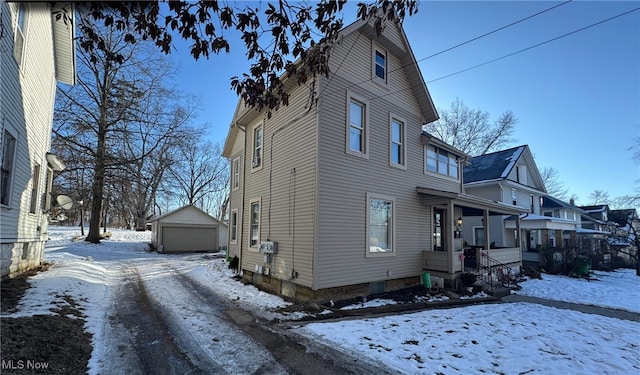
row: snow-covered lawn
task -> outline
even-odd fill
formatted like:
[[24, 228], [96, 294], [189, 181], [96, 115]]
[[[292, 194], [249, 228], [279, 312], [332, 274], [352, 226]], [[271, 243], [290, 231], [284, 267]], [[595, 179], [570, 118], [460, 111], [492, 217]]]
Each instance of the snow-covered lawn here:
[[[627, 374], [640, 372], [640, 323], [525, 303], [505, 303], [459, 307], [382, 317], [297, 325], [292, 331], [354, 354], [382, 362], [403, 373], [418, 374], [522, 373], [543, 374], [570, 373]], [[105, 309], [116, 302], [113, 285], [122, 282], [122, 270], [134, 264], [143, 277], [157, 277], [166, 271], [164, 265], [188, 275], [197, 283], [237, 303], [242, 308], [268, 318], [292, 319], [300, 316], [295, 314], [286, 316], [271, 310], [289, 304], [280, 298], [233, 280], [224, 260], [205, 254], [164, 255], [148, 252], [146, 244], [150, 241], [150, 232], [112, 230], [113, 237], [99, 245], [70, 241], [80, 231], [76, 229], [52, 227], [44, 260], [55, 263], [54, 267], [31, 278], [32, 287], [27, 292], [14, 316], [50, 313], [49, 308], [65, 294], [72, 296], [85, 310], [88, 330], [94, 334], [94, 350], [90, 365], [90, 373], [100, 372], [97, 364], [105, 361], [104, 339]], [[639, 311], [640, 278], [631, 270], [620, 270], [616, 272], [597, 272], [598, 281], [589, 281], [543, 274], [543, 280], [530, 280], [522, 283], [521, 294], [578, 303], [606, 306], [631, 311]]]
[[522, 284], [523, 289], [514, 293], [535, 297], [574, 303], [592, 305], [624, 310], [640, 313], [640, 277], [637, 277], [634, 269], [621, 269], [614, 272], [593, 271], [591, 278], [595, 277], [595, 280], [578, 279], [562, 276], [544, 274], [542, 280], [531, 279]]

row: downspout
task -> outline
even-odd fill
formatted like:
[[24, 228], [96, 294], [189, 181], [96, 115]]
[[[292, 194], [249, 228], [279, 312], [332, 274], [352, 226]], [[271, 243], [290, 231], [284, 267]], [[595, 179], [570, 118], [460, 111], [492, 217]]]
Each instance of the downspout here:
[[[241, 216], [239, 213], [237, 220], [241, 220], [242, 224], [240, 229], [240, 235], [236, 234], [237, 238], [238, 246], [238, 266], [240, 271], [244, 274], [242, 266], [242, 256], [244, 240], [244, 231], [245, 223], [243, 219], [242, 219], [245, 213], [245, 183], [246, 169], [245, 165], [246, 161], [247, 143], [246, 128], [244, 129], [238, 125], [237, 121], [233, 126], [237, 126], [239, 130], [244, 133], [244, 142], [242, 154], [242, 163], [243, 167], [241, 172], [242, 194], [241, 193], [242, 199], [241, 205], [242, 209]], [[233, 158], [230, 162], [233, 163]], [[237, 228], [237, 222], [236, 225]]]

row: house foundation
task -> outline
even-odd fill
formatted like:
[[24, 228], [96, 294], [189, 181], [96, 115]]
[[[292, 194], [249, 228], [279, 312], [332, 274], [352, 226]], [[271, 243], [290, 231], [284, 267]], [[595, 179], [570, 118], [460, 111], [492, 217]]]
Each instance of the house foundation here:
[[335, 301], [367, 296], [373, 294], [385, 292], [389, 292], [411, 287], [420, 284], [420, 276], [402, 278], [386, 280], [378, 282], [364, 283], [314, 290], [308, 287], [297, 284], [290, 281], [274, 278], [270, 276], [245, 270], [243, 274], [243, 281], [254, 285], [259, 289], [299, 302], [313, 302], [322, 304], [332, 300]]

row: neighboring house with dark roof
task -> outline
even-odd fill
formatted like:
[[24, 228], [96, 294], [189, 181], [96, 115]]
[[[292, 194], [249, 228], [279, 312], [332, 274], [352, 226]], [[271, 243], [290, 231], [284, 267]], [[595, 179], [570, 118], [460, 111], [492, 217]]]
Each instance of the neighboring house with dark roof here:
[[[372, 24], [359, 20], [341, 31], [344, 39], [331, 50], [331, 77], [318, 76], [313, 87], [320, 95], [317, 102], [310, 102], [310, 88], [285, 79], [290, 105], [281, 108], [270, 116], [247, 107], [239, 100], [222, 153], [231, 161], [231, 182], [228, 256], [237, 256], [245, 280], [273, 292], [299, 300], [329, 300], [398, 289], [419, 283], [424, 271], [447, 286], [454, 286], [463, 270], [463, 239], [459, 234], [465, 212], [481, 215], [512, 215], [521, 212], [520, 208], [465, 194], [462, 183], [462, 167], [469, 156], [422, 131], [422, 125], [436, 120], [438, 116], [401, 24], [388, 24], [380, 37], [376, 36]], [[505, 263], [520, 264], [520, 250], [512, 247], [497, 253]]]
[[[70, 3], [1, 2], [0, 7], [0, 113], [2, 153], [0, 192], [0, 221], [1, 277], [11, 277], [40, 265], [48, 235], [48, 212], [51, 206], [51, 192], [53, 172], [64, 169], [64, 163], [50, 152], [54, 100], [57, 82], [74, 85], [76, 76], [73, 9]], [[67, 8], [70, 19], [56, 21], [56, 15], [63, 7]]]
[[[497, 216], [489, 220], [489, 232], [491, 236], [491, 242], [495, 247], [512, 246], [517, 240], [522, 251], [522, 262], [540, 263], [540, 249], [561, 246], [575, 237], [580, 221], [580, 210], [547, 195], [545, 187], [528, 144], [515, 147], [471, 158], [464, 169], [464, 184], [466, 193], [518, 207], [527, 212], [520, 217], [519, 229], [517, 230], [515, 216]], [[483, 235], [486, 222], [476, 217], [464, 218], [464, 238], [472, 245], [478, 245], [484, 241]]]

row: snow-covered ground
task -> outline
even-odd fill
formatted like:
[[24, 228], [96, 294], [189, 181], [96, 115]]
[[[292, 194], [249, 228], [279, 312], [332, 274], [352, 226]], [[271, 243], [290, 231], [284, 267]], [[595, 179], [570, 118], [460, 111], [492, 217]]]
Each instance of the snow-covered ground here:
[[590, 280], [570, 278], [564, 276], [550, 275], [544, 275], [542, 280], [531, 279], [522, 284], [524, 288], [514, 293], [535, 297], [582, 304], [592, 305], [635, 312], [640, 312], [640, 277], [635, 276], [635, 269], [621, 269], [615, 272], [593, 271]]
[[[292, 331], [361, 357], [369, 357], [403, 373], [467, 374], [471, 373], [540, 374], [572, 373], [628, 374], [640, 372], [640, 323], [527, 303], [504, 303], [461, 307], [426, 311], [402, 315], [297, 325]], [[50, 313], [49, 309], [56, 303], [63, 303], [60, 297], [66, 294], [78, 301], [87, 316], [87, 328], [93, 335], [94, 349], [90, 364], [90, 373], [100, 373], [107, 365], [108, 338], [104, 328], [108, 323], [105, 311], [117, 302], [114, 292], [125, 277], [124, 271], [133, 267], [147, 280], [161, 278], [166, 272], [180, 272], [204, 288], [235, 302], [240, 307], [267, 318], [296, 319], [298, 314], [283, 315], [272, 310], [289, 304], [280, 298], [233, 280], [224, 260], [205, 254], [164, 255], [146, 251], [151, 233], [119, 230], [112, 230], [114, 236], [98, 245], [70, 241], [80, 233], [76, 228], [50, 227], [45, 260], [54, 263], [54, 267], [31, 278], [32, 287], [27, 292], [14, 316]], [[614, 272], [596, 272], [597, 282], [543, 274], [543, 280], [529, 280], [522, 283], [520, 294], [570, 302], [602, 306], [636, 312], [640, 311], [640, 278], [631, 270], [621, 270]], [[187, 316], [195, 334], [206, 334], [210, 326]], [[223, 364], [232, 373], [242, 373], [244, 369], [233, 367], [237, 357]], [[166, 290], [173, 303], [188, 306], [189, 302]], [[225, 353], [212, 353], [223, 360]], [[386, 301], [376, 301], [371, 304], [382, 304]]]

